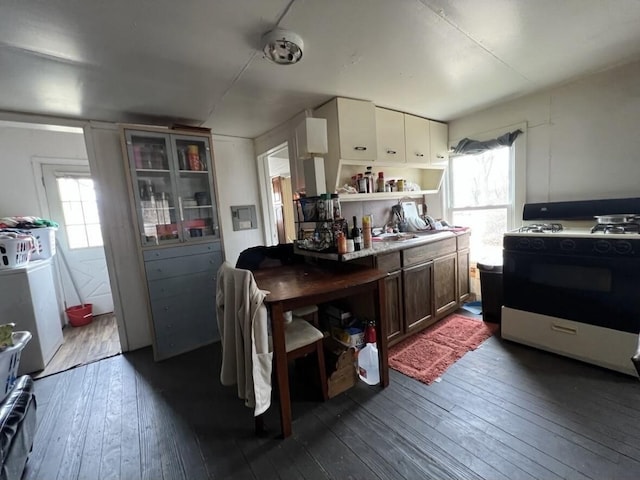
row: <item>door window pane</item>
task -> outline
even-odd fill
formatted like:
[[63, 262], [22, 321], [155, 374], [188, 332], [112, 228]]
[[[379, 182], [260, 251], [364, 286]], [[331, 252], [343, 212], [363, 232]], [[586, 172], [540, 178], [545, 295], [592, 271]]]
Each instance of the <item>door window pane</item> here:
[[64, 227], [66, 231], [70, 249], [98, 247], [103, 245], [93, 180], [89, 178], [75, 177], [56, 178], [61, 201], [64, 218]]

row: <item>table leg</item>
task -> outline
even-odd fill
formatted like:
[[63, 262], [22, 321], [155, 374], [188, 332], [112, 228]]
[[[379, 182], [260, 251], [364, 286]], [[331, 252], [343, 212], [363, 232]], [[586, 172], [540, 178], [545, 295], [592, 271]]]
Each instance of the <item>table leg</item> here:
[[283, 438], [289, 437], [292, 432], [292, 426], [291, 407], [289, 387], [288, 368], [285, 341], [283, 309], [281, 304], [275, 303], [271, 305], [271, 315], [272, 335], [276, 376], [278, 385], [280, 408], [281, 426]]
[[377, 287], [374, 293], [375, 297], [375, 306], [377, 322], [376, 323], [376, 336], [379, 355], [379, 366], [381, 387], [385, 389], [389, 384], [388, 353], [387, 344], [387, 323], [386, 292], [385, 279], [383, 278], [377, 281]]

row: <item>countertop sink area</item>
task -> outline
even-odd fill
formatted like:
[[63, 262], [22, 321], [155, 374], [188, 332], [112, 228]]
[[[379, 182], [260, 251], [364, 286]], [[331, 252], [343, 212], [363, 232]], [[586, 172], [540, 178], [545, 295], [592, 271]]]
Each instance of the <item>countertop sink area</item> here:
[[353, 252], [340, 255], [336, 253], [326, 253], [316, 252], [300, 249], [296, 244], [294, 247], [294, 252], [301, 255], [340, 261], [349, 261], [358, 258], [386, 253], [432, 242], [455, 236], [464, 233], [469, 230], [461, 229], [436, 230], [419, 232], [412, 232], [392, 234], [385, 234], [373, 238], [372, 247]]
[[386, 234], [381, 234], [372, 238], [373, 242], [380, 241], [388, 242], [393, 241], [403, 241], [413, 239], [418, 237], [418, 235], [414, 233], [384, 233]]

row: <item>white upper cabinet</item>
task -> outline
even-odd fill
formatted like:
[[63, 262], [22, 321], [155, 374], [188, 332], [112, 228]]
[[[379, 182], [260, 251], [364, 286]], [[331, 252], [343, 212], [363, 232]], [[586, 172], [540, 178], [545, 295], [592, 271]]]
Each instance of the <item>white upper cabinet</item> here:
[[406, 163], [405, 146], [405, 135], [404, 114], [399, 112], [378, 107], [375, 107], [375, 113], [378, 149], [377, 160], [386, 164], [402, 163]]
[[404, 114], [404, 123], [406, 150], [406, 155], [407, 163], [424, 164], [429, 164], [430, 152], [430, 121], [427, 119], [408, 114]]
[[376, 120], [375, 107], [372, 102], [342, 98], [335, 98], [314, 111], [314, 117], [327, 118], [327, 130], [329, 146], [329, 157], [334, 157], [341, 160], [368, 161], [375, 161], [377, 154], [376, 129]]
[[[336, 97], [314, 110], [313, 117], [326, 119], [327, 128], [328, 152], [324, 157], [324, 169], [327, 192], [333, 192], [352, 183], [353, 177], [365, 171], [366, 167], [371, 166], [374, 172], [384, 172], [385, 178], [401, 179], [418, 186], [423, 193], [435, 193], [440, 189], [447, 162], [448, 125], [428, 119], [375, 106], [373, 102]], [[402, 192], [379, 192], [368, 194], [345, 194], [341, 198], [352, 201], [361, 199], [399, 198], [407, 193]]]
[[448, 165], [448, 124], [433, 121], [429, 121], [430, 141], [430, 164], [434, 166], [444, 166]]

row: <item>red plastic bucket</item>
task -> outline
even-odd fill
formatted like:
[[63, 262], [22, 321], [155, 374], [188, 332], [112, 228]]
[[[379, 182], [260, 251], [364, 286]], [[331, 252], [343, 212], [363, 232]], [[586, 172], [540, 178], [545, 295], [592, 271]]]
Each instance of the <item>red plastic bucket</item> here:
[[69, 322], [72, 326], [77, 327], [85, 325], [91, 323], [93, 315], [92, 314], [92, 304], [84, 304], [70, 307], [65, 310], [69, 320]]

